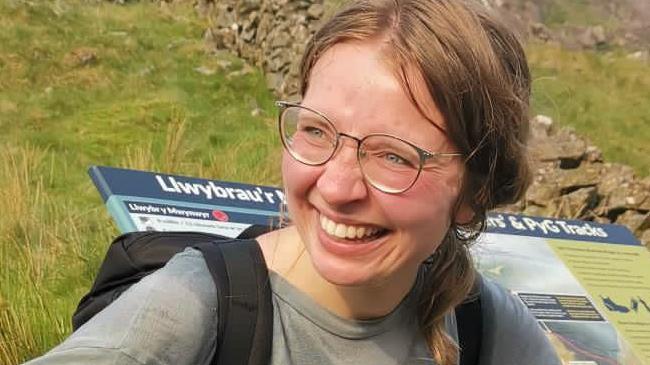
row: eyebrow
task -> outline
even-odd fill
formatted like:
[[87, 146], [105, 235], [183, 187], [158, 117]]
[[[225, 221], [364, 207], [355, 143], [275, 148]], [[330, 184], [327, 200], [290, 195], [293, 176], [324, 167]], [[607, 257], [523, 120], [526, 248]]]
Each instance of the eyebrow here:
[[[462, 153], [456, 152], [431, 152], [429, 148], [422, 147], [422, 144], [413, 141], [391, 133], [379, 132], [377, 133], [371, 133], [364, 136], [354, 138], [363, 139], [369, 135], [373, 135], [382, 134], [397, 138], [414, 146], [430, 154], [443, 156], [448, 155], [462, 155]], [[288, 102], [291, 104], [299, 106], [310, 110], [318, 114], [324, 118], [331, 123], [337, 133], [342, 134], [336, 126], [333, 119], [325, 113], [316, 108], [309, 105], [302, 104], [302, 101], [298, 101], [296, 102]], [[415, 104], [423, 117], [428, 121], [437, 129], [447, 138], [449, 138], [445, 130], [436, 123], [429, 118], [427, 118], [421, 110], [419, 104]]]

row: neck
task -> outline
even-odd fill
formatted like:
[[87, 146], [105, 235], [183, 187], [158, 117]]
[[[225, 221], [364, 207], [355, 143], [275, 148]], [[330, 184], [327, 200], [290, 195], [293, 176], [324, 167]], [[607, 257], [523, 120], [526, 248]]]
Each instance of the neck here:
[[274, 245], [271, 260], [267, 259], [270, 269], [282, 276], [290, 283], [308, 295], [314, 300], [331, 312], [343, 318], [361, 320], [382, 317], [392, 312], [400, 303], [410, 291], [416, 278], [417, 272], [399, 275], [381, 282], [360, 286], [342, 286], [333, 284], [324, 279], [316, 270], [296, 231], [290, 229], [280, 231], [274, 241], [281, 243]]

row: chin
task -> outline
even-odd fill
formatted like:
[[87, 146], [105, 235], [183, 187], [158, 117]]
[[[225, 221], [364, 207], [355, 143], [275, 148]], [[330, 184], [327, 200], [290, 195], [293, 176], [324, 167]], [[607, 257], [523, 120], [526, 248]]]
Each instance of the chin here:
[[382, 269], [382, 262], [376, 257], [353, 257], [336, 255], [329, 252], [320, 247], [311, 252], [310, 258], [313, 268], [320, 277], [331, 284], [344, 287], [365, 287], [376, 286], [385, 281], [390, 274]]
[[377, 279], [375, 274], [366, 271], [352, 263], [343, 264], [336, 265], [332, 263], [321, 262], [316, 258], [312, 258], [312, 263], [318, 274], [325, 280], [333, 285], [347, 287], [357, 287], [370, 285]]

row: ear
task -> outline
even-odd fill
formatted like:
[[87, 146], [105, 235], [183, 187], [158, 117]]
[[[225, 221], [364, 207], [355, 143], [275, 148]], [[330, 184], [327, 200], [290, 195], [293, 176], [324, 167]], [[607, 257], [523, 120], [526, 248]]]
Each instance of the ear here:
[[463, 201], [455, 214], [454, 218], [454, 222], [459, 225], [463, 225], [472, 222], [475, 216], [475, 212], [469, 204]]

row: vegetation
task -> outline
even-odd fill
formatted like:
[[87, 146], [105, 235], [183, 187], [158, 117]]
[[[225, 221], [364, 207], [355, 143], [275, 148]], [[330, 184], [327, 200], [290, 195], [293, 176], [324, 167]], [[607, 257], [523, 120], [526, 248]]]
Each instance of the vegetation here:
[[[147, 1], [130, 3], [126, 6], [80, 0], [54, 1], [0, 0], [0, 121], [0, 301], [0, 364], [15, 364], [38, 355], [60, 342], [71, 331], [70, 316], [77, 302], [90, 285], [109, 241], [117, 233], [85, 171], [93, 164], [129, 167], [272, 185], [280, 184], [277, 165], [279, 148], [275, 135], [273, 97], [266, 89], [263, 75], [230, 55], [208, 53], [200, 37], [208, 22], [197, 18], [188, 3], [162, 6]], [[562, 124], [573, 125], [605, 150], [606, 158], [632, 164], [640, 174], [648, 175], [650, 75], [647, 64], [625, 58], [623, 54], [577, 53], [534, 44], [529, 48], [535, 77], [535, 111], [551, 115]]]
[[540, 11], [543, 23], [552, 27], [566, 25], [568, 24], [582, 26], [604, 25], [607, 27], [614, 27], [618, 23], [612, 15], [609, 7], [609, 1], [587, 0], [575, 0], [571, 1], [553, 0], [546, 0], [541, 2]]
[[533, 110], [537, 113], [549, 115], [560, 125], [573, 127], [582, 135], [587, 137], [602, 150], [607, 161], [615, 161], [632, 166], [640, 176], [650, 176], [650, 102], [650, 64], [629, 57], [622, 51], [603, 53], [592, 51], [568, 51], [556, 46], [533, 44], [528, 46], [528, 54], [534, 79], [533, 86]]

